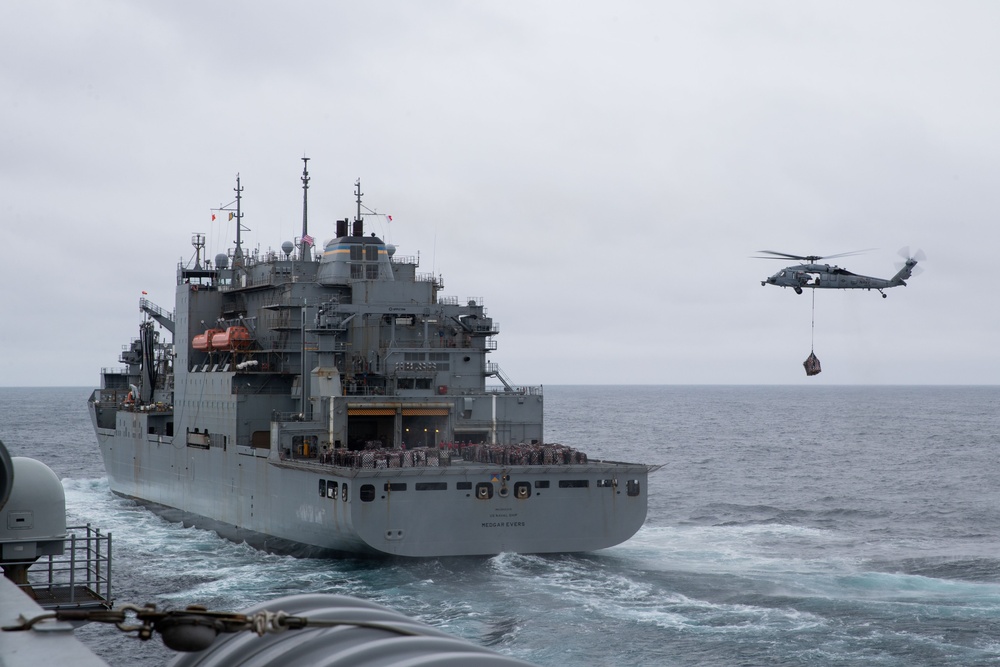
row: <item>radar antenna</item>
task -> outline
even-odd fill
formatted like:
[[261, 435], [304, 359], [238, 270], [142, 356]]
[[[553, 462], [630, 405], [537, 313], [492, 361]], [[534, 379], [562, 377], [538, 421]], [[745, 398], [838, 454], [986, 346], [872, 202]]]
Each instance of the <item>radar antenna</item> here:
[[191, 244], [195, 248], [196, 252], [194, 270], [201, 270], [201, 253], [205, 246], [205, 235], [197, 232], [192, 234]]

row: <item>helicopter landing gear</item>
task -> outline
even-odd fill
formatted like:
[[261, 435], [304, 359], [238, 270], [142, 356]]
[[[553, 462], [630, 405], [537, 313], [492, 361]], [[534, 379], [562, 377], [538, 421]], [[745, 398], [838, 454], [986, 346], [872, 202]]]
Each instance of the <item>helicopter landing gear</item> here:
[[801, 295], [803, 292], [802, 288], [798, 286], [796, 286], [793, 288], [796, 293]]
[[883, 298], [887, 298], [888, 295], [884, 293], [881, 289], [878, 290], [882, 297]]

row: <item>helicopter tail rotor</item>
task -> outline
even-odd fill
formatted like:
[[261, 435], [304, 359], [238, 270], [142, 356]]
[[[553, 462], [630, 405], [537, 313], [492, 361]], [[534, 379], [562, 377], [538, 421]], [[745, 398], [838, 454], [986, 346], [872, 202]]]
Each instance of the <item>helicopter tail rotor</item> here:
[[904, 247], [898, 252], [906, 261], [897, 264], [898, 271], [894, 277], [890, 280], [890, 286], [905, 285], [905, 281], [911, 277], [920, 273], [922, 269], [916, 265], [927, 257], [920, 249], [911, 255], [908, 247]]
[[923, 268], [916, 265], [926, 260], [926, 254], [920, 249], [916, 249], [911, 255], [911, 250], [909, 246], [905, 246], [898, 251], [899, 256], [903, 258], [903, 262], [897, 262], [896, 268], [902, 271], [904, 268], [909, 267], [910, 272], [908, 277], [918, 275], [923, 272]]

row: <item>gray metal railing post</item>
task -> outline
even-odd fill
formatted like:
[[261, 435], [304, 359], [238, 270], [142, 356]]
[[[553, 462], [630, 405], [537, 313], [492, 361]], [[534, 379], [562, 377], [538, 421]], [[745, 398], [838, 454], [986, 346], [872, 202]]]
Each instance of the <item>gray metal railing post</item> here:
[[[101, 548], [100, 533], [99, 529], [94, 530], [95, 540], [95, 545], [93, 566], [94, 584], [94, 589], [100, 594], [100, 577], [99, 577], [101, 558]], [[89, 523], [87, 527], [89, 538], [91, 528]]]
[[112, 546], [112, 534], [108, 532], [107, 536], [106, 571], [105, 586], [106, 594], [104, 598], [109, 605], [113, 604], [113, 600], [111, 596], [111, 568]]
[[69, 575], [70, 581], [70, 601], [71, 603], [75, 602], [75, 570], [76, 548], [76, 534], [71, 532], [70, 539], [71, 544], [70, 551], [71, 551], [70, 558], [70, 571]]

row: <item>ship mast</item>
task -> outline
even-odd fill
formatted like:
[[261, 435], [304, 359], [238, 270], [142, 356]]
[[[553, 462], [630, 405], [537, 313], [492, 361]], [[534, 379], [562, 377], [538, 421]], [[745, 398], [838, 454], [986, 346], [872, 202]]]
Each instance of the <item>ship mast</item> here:
[[241, 245], [241, 230], [242, 226], [241, 221], [242, 217], [241, 206], [241, 194], [243, 190], [240, 180], [240, 175], [237, 173], [237, 185], [235, 189], [236, 195], [236, 211], [235, 215], [237, 224], [236, 227], [236, 246], [234, 251], [233, 260], [234, 268], [242, 268], [244, 263], [243, 260], [244, 257]]
[[303, 186], [303, 211], [302, 224], [301, 247], [301, 260], [304, 262], [311, 261], [311, 239], [308, 234], [307, 221], [307, 200], [308, 184], [310, 180], [307, 169], [308, 157], [303, 157], [303, 174], [301, 178]]
[[362, 200], [363, 194], [360, 189], [360, 178], [358, 178], [356, 182], [356, 190], [355, 190], [357, 205], [357, 212], [353, 227], [353, 236], [363, 236], [363, 222], [361, 209], [362, 207]]

